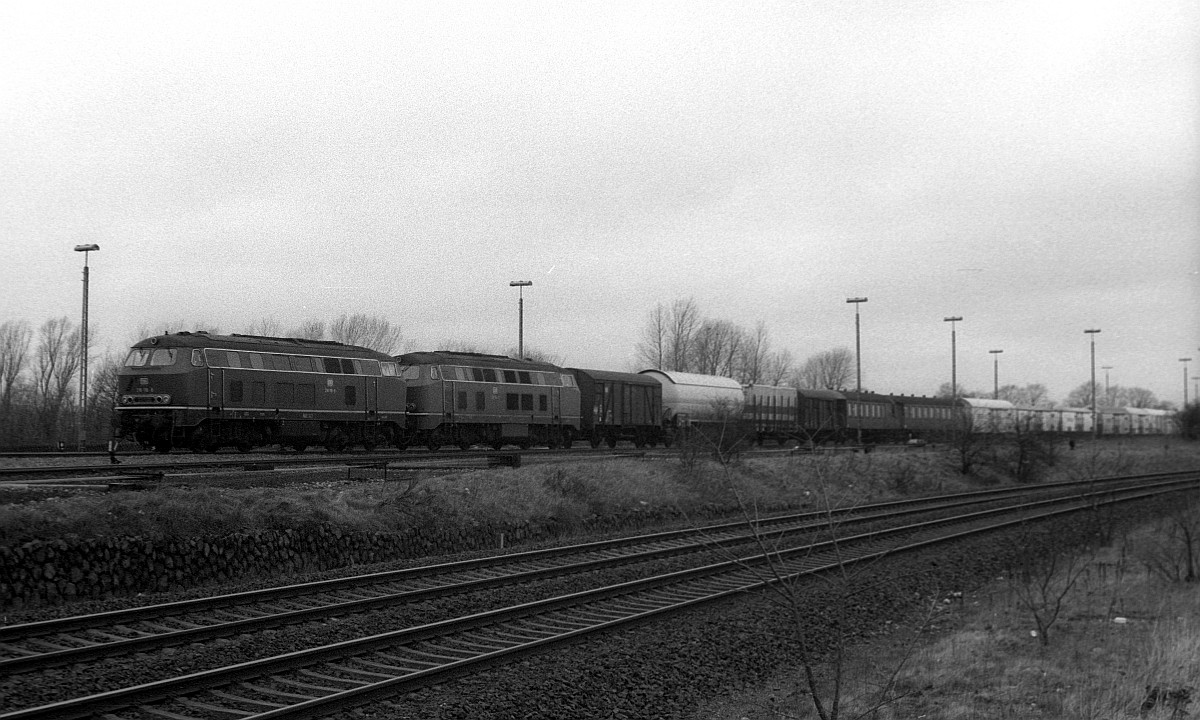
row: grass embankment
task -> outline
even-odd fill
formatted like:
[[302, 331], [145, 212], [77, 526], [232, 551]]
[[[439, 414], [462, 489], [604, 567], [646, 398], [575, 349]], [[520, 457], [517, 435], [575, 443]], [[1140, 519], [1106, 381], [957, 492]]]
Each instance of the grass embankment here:
[[[378, 532], [423, 525], [442, 527], [480, 523], [550, 525], [563, 536], [593, 532], [599, 520], [632, 516], [675, 517], [682, 522], [745, 505], [758, 510], [863, 502], [1003, 482], [1001, 474], [985, 467], [970, 477], [957, 473], [953, 452], [929, 447], [912, 451], [743, 459], [726, 468], [700, 461], [615, 459], [538, 465], [377, 482], [347, 482], [341, 471], [305, 476], [302, 481], [266, 484], [253, 474], [186, 485], [167, 484], [153, 492], [79, 493], [51, 497], [8, 491], [0, 500], [0, 547], [38, 539], [123, 536], [179, 538], [334, 524], [353, 531]], [[1144, 441], [1108, 442], [1063, 453], [1047, 479], [1112, 474], [1134, 467], [1147, 470], [1200, 465], [1196, 444], [1173, 443], [1165, 450], [1161, 439]]]

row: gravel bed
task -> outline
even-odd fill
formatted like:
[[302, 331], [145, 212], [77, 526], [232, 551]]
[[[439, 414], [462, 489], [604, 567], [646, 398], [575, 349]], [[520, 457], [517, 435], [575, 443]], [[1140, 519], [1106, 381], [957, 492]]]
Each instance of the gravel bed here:
[[[735, 598], [664, 621], [621, 630], [579, 644], [385, 702], [343, 712], [346, 718], [689, 718], [698, 705], [729, 690], [755, 684], [797, 658], [790, 612], [760, 593]], [[568, 578], [469, 594], [443, 601], [412, 604], [390, 611], [354, 615], [154, 653], [109, 659], [100, 666], [78, 666], [0, 680], [0, 710], [8, 710], [223, 665], [429, 622], [443, 617], [580, 590], [599, 581], [616, 582], [675, 569], [690, 561], [675, 560], [629, 566], [582, 578]], [[1031, 549], [1016, 542], [1016, 531], [949, 547], [891, 559], [862, 574], [852, 604], [835, 613], [833, 586], [821, 579], [807, 582], [801, 591], [809, 650], [818, 654], [832, 648], [834, 618], [849, 638], [865, 638], [882, 632], [931, 597], [969, 590], [995, 578], [1008, 560]], [[1066, 546], [1086, 539], [1096, 526], [1082, 519], [1056, 523], [1043, 542]], [[1134, 522], [1163, 505], [1160, 501], [1143, 503], [1120, 514], [1123, 522]], [[71, 613], [122, 607], [130, 603], [101, 602], [70, 606]], [[153, 598], [158, 602], [185, 597], [180, 594]], [[241, 589], [266, 585], [248, 582]]]

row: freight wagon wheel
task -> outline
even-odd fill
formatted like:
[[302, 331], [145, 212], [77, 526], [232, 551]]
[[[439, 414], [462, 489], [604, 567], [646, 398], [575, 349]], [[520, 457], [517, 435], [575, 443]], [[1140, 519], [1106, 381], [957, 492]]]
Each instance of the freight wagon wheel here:
[[241, 439], [235, 442], [235, 446], [238, 451], [242, 453], [248, 452], [252, 449], [253, 445], [249, 440]]
[[305, 451], [307, 447], [307, 445], [303, 443], [295, 443], [292, 447], [296, 453], [301, 453]]
[[498, 451], [504, 446], [504, 442], [500, 440], [496, 440], [491, 443], [491, 449]]
[[593, 449], [598, 448], [601, 442], [600, 438], [596, 436], [592, 436], [594, 437], [589, 438], [589, 444]]
[[159, 453], [166, 454], [170, 452], [172, 448], [172, 446], [170, 438], [156, 438], [153, 443], [153, 449]]
[[617, 443], [617, 438], [614, 436], [608, 436], [605, 440], [607, 446], [611, 449], [616, 447]]
[[458, 447], [463, 451], [467, 451], [471, 448], [472, 444], [469, 440], [465, 439], [460, 439], [458, 443]]
[[426, 448], [431, 452], [435, 452], [439, 449], [441, 445], [438, 441], [432, 441], [432, 440], [427, 443]]

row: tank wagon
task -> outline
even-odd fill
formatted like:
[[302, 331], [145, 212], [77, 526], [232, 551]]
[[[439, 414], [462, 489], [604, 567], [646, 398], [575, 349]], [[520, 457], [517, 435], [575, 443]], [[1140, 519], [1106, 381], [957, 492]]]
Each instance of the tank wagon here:
[[179, 446], [202, 452], [232, 445], [243, 451], [262, 445], [280, 444], [301, 450], [317, 443], [335, 451], [357, 444], [369, 448], [396, 441], [406, 424], [405, 385], [392, 358], [380, 352], [335, 342], [243, 335], [214, 335], [204, 332], [181, 332], [148, 338], [134, 345], [118, 373], [116, 413], [119, 437], [130, 438], [164, 453]]
[[407, 385], [409, 425], [401, 444], [425, 446], [433, 451], [444, 445], [455, 445], [464, 449], [479, 443], [497, 449], [509, 444], [525, 448], [533, 445], [568, 446], [581, 434], [580, 391], [572, 374], [552, 364], [477, 353], [434, 351], [408, 353], [396, 357]]

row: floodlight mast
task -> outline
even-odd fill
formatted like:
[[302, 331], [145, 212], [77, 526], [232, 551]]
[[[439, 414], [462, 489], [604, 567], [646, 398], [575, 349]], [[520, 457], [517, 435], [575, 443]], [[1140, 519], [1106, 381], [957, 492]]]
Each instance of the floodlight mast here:
[[510, 286], [514, 286], [519, 288], [519, 325], [518, 348], [518, 353], [519, 359], [525, 359], [523, 349], [523, 288], [533, 285], [532, 281], [526, 280], [510, 281]]
[[861, 355], [860, 332], [860, 320], [859, 305], [868, 301], [868, 297], [856, 297], [854, 298], [847, 298], [846, 302], [855, 306], [856, 364], [856, 402], [857, 406], [855, 416], [858, 444], [862, 444], [861, 412], [862, 408], [861, 393]]
[[100, 249], [99, 245], [94, 243], [75, 245], [74, 251], [84, 253], [85, 260], [82, 277], [82, 311], [80, 333], [79, 414], [77, 422], [77, 449], [81, 451], [85, 450], [87, 435], [88, 367], [88, 338], [89, 272], [88, 261], [89, 253]]

